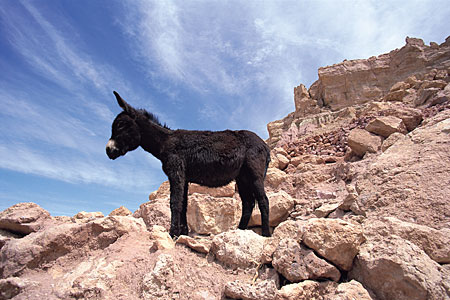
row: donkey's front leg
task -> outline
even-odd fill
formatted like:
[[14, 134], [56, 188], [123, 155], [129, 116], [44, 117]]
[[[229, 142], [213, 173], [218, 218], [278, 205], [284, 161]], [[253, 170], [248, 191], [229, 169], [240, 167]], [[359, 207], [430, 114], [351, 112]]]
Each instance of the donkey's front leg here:
[[173, 158], [162, 165], [165, 172], [169, 178], [170, 186], [170, 198], [171, 220], [170, 234], [173, 238], [182, 235], [182, 227], [181, 229], [182, 222], [183, 206], [185, 183], [186, 182], [185, 177], [184, 167], [182, 161], [175, 158]]

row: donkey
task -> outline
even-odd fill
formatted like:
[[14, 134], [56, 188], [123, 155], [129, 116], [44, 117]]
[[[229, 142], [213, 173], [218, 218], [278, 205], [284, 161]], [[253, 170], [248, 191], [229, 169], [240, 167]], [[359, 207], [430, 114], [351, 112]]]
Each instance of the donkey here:
[[188, 229], [186, 213], [187, 209], [188, 186], [190, 182], [209, 187], [218, 187], [223, 186], [235, 179], [242, 202], [242, 213], [238, 228], [246, 229], [256, 201], [261, 212], [262, 236], [270, 236], [269, 225], [269, 202], [264, 189], [264, 180], [270, 159], [270, 150], [266, 143], [254, 133], [246, 130], [233, 131], [229, 130], [213, 132], [212, 131], [172, 130], [159, 122], [156, 116], [142, 109], [136, 109], [129, 105], [118, 93], [113, 91], [119, 105], [123, 110], [114, 120], [112, 126], [112, 135], [106, 146], [106, 152], [109, 158], [113, 160], [140, 146], [162, 162], [162, 169], [169, 179], [170, 187], [170, 203], [171, 217], [170, 236], [175, 237], [188, 234]]

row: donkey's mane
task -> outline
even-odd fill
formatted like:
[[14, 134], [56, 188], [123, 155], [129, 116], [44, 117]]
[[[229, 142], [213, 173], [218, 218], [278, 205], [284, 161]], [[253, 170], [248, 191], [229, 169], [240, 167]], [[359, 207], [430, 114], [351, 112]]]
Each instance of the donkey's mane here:
[[165, 124], [163, 126], [161, 122], [160, 122], [158, 117], [152, 113], [151, 113], [144, 109], [139, 109], [138, 111], [144, 115], [149, 121], [164, 128], [169, 129], [171, 129]]

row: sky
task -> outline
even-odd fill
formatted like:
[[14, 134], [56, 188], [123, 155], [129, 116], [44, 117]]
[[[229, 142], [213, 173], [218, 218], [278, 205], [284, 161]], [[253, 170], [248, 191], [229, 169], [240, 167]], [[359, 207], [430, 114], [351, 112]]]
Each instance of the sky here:
[[167, 179], [162, 171], [160, 162], [140, 148], [114, 161], [107, 159], [105, 146], [111, 134], [112, 120], [121, 111], [111, 91], [117, 90], [127, 102], [137, 108], [144, 108], [155, 114], [172, 129], [214, 130], [245, 129], [254, 131], [264, 139], [268, 137], [266, 124], [283, 117], [294, 110], [293, 89], [301, 83], [308, 87], [318, 79], [317, 68], [350, 59], [368, 58], [404, 46], [406, 36], [422, 38], [427, 45], [432, 41], [442, 43], [450, 33], [450, 7], [447, 0], [417, 1], [173, 1], [62, 0], [29, 1], [0, 0], [0, 211], [18, 202], [35, 202], [54, 215], [73, 215], [80, 211], [101, 211], [106, 215], [122, 204], [133, 211], [148, 200], [148, 195]]

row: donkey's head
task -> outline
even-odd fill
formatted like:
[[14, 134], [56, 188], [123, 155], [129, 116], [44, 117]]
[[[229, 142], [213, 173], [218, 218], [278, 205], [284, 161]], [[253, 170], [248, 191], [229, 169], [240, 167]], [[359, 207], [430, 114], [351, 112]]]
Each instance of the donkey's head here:
[[106, 153], [110, 159], [115, 159], [120, 156], [125, 155], [129, 151], [135, 150], [140, 144], [141, 138], [139, 126], [136, 122], [136, 119], [138, 112], [125, 101], [121, 97], [118, 93], [113, 91], [119, 105], [124, 110], [114, 119], [112, 126], [112, 135], [106, 146]]

